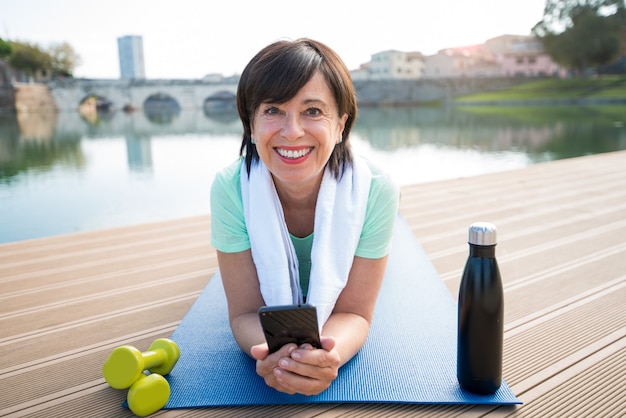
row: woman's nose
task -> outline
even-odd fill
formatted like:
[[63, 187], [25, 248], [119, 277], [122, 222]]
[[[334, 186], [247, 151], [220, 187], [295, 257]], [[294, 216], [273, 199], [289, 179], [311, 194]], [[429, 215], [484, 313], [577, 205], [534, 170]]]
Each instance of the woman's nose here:
[[286, 115], [284, 119], [284, 123], [282, 128], [281, 133], [283, 137], [290, 141], [294, 141], [303, 136], [304, 132], [299, 115], [294, 113]]

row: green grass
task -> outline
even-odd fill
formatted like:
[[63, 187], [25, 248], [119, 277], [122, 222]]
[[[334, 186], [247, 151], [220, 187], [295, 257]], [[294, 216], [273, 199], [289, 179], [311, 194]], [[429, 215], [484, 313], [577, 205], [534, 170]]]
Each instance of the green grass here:
[[571, 79], [549, 79], [535, 80], [505, 89], [497, 91], [477, 93], [456, 98], [456, 102], [483, 102], [523, 100], [562, 99], [599, 98], [626, 98], [626, 76], [606, 76], [601, 78]]
[[622, 105], [580, 106], [486, 106], [479, 105], [474, 106], [469, 105], [457, 107], [457, 111], [481, 116], [487, 118], [492, 117], [505, 118], [511, 121], [534, 124], [545, 122], [552, 122], [559, 119], [568, 120], [587, 117], [589, 114], [593, 114], [595, 119], [598, 123], [602, 122], [608, 124], [612, 124], [616, 122], [626, 123], [626, 106]]

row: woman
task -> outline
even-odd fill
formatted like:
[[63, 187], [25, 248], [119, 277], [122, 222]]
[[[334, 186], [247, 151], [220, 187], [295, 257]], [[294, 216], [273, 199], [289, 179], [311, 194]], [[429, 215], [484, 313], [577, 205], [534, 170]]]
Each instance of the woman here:
[[[227, 298], [230, 322], [234, 337], [242, 350], [257, 360], [257, 372], [270, 386], [284, 393], [318, 394], [327, 388], [337, 376], [339, 368], [354, 356], [366, 341], [383, 276], [398, 205], [398, 189], [381, 170], [351, 154], [349, 135], [357, 114], [356, 98], [349, 71], [336, 53], [324, 44], [308, 39], [280, 41], [263, 48], [246, 66], [238, 86], [237, 103], [244, 130], [239, 160], [216, 175], [211, 193], [212, 237]], [[257, 313], [260, 306], [300, 303], [306, 300], [318, 308], [322, 348], [289, 344], [269, 355]]]

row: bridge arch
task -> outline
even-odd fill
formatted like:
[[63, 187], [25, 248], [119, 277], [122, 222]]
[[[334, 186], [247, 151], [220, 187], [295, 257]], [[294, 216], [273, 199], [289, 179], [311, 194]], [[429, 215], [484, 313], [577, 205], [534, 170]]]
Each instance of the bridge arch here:
[[142, 106], [144, 113], [149, 120], [156, 123], [171, 123], [174, 119], [180, 115], [181, 109], [180, 103], [173, 97], [166, 93], [160, 92], [152, 94], [145, 99]]
[[233, 113], [237, 111], [236, 102], [236, 96], [232, 91], [221, 90], [205, 98], [203, 104], [203, 108], [205, 115], [209, 116], [211, 115], [229, 113]]
[[85, 120], [91, 124], [95, 124], [111, 115], [111, 114], [114, 109], [114, 102], [107, 97], [94, 92], [90, 92], [79, 101], [78, 108], [79, 113]]

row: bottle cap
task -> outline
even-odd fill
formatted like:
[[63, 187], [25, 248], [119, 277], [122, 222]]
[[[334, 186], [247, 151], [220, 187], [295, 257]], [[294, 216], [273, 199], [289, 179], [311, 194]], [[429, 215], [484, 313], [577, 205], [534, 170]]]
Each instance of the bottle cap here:
[[487, 222], [476, 222], [471, 224], [469, 228], [469, 244], [479, 245], [483, 246], [487, 246], [496, 245], [496, 234], [497, 230], [495, 225]]

